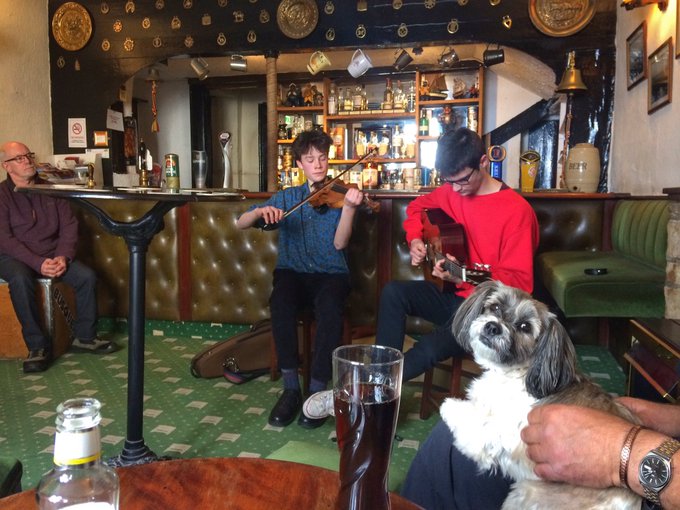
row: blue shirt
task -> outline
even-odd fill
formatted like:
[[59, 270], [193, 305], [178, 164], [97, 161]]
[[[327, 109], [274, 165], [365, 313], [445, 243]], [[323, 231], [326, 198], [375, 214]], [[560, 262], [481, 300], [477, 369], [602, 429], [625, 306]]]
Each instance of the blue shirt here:
[[[344, 251], [336, 249], [334, 245], [335, 233], [341, 216], [342, 208], [329, 208], [324, 212], [315, 209], [307, 203], [280, 222], [279, 229], [277, 269], [287, 269], [303, 273], [319, 273], [338, 274], [349, 273], [348, 267]], [[307, 183], [300, 186], [288, 188], [275, 194], [266, 202], [258, 206], [252, 206], [249, 210], [268, 205], [287, 211], [300, 202], [310, 194], [309, 187]]]

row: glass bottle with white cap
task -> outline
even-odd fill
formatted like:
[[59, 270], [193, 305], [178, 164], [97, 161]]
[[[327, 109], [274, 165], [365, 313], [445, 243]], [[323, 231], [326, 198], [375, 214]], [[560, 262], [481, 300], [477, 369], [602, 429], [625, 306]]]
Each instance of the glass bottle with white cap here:
[[98, 400], [91, 398], [74, 398], [61, 403], [57, 408], [56, 430], [54, 453], [54, 468], [42, 477], [36, 491], [36, 495], [40, 510], [119, 510], [119, 478], [114, 470], [102, 462], [99, 424], [101, 420], [101, 405]]

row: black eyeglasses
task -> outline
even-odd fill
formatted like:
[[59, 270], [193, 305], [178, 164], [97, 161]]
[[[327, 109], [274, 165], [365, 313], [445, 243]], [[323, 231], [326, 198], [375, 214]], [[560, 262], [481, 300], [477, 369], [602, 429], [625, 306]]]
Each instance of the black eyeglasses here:
[[24, 154], [15, 156], [15, 157], [5, 160], [6, 164], [8, 162], [21, 162], [25, 160], [27, 161], [29, 160], [33, 160], [35, 157], [35, 153], [31, 152], [29, 152]]
[[468, 184], [470, 179], [472, 176], [478, 169], [474, 169], [467, 175], [459, 179], [451, 180], [443, 179], [442, 182], [446, 183], [451, 185], [464, 186]]

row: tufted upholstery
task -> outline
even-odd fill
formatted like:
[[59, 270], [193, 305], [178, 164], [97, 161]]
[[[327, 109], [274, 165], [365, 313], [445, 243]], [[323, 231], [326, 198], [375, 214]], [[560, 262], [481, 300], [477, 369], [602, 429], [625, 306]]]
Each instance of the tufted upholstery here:
[[[242, 232], [235, 227], [236, 218], [252, 204], [261, 203], [267, 194], [248, 194], [246, 201], [231, 203], [192, 203], [170, 211], [165, 217], [165, 229], [154, 237], [147, 254], [146, 312], [148, 318], [162, 320], [185, 320], [250, 324], [268, 316], [268, 300], [271, 289], [271, 274], [275, 264], [277, 233], [250, 229]], [[413, 195], [379, 197], [382, 207], [379, 215], [360, 212], [356, 219], [353, 237], [347, 250], [353, 286], [347, 306], [351, 326], [375, 326], [380, 290], [387, 281], [395, 279], [422, 279], [422, 269], [412, 267], [402, 228], [406, 208]], [[536, 211], [541, 231], [539, 252], [551, 250], [595, 250], [603, 247], [603, 221], [607, 200], [565, 198], [527, 194], [527, 198]], [[100, 315], [124, 318], [127, 314], [129, 254], [123, 240], [104, 231], [92, 215], [74, 205], [80, 224], [79, 257], [94, 268], [99, 276], [98, 290]], [[119, 220], [134, 220], [152, 206], [145, 202], [101, 200], [97, 203]], [[423, 332], [430, 325], [418, 320], [409, 320], [408, 331], [415, 334]]]
[[190, 240], [191, 258], [191, 314], [192, 320], [201, 321], [251, 324], [269, 316], [268, 299], [271, 291], [272, 273], [276, 262], [278, 233], [274, 231], [264, 232], [256, 229], [240, 230], [236, 227], [236, 219], [252, 204], [259, 200], [247, 200], [236, 204], [202, 203], [191, 204]]
[[[101, 316], [126, 317], [128, 312], [129, 294], [128, 280], [129, 272], [129, 255], [124, 240], [103, 230], [94, 216], [74, 203], [73, 208], [79, 220], [79, 235], [78, 258], [96, 270], [98, 275], [98, 305]], [[146, 274], [147, 278], [146, 293], [146, 314], [149, 319], [179, 320], [178, 270], [177, 213], [175, 208], [164, 216], [165, 228], [152, 240], [147, 253]], [[133, 201], [97, 200], [95, 203], [118, 221], [132, 221], [140, 217], [151, 207], [150, 203]]]

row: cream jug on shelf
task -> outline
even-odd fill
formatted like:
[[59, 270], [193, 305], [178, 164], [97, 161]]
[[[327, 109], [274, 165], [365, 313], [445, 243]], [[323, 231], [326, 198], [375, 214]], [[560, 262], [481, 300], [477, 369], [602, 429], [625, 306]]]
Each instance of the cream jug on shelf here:
[[593, 145], [589, 143], [581, 143], [576, 145], [569, 151], [565, 173], [565, 179], [566, 185], [569, 191], [575, 192], [596, 193], [600, 178], [600, 161], [599, 150]]

